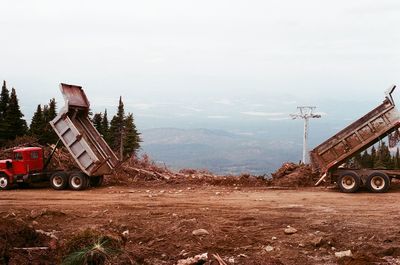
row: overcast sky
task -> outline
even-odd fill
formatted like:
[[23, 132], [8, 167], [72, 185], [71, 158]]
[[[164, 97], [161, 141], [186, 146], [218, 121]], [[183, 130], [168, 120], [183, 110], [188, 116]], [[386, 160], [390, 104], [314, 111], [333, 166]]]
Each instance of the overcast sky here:
[[177, 126], [183, 117], [185, 122], [199, 120], [212, 120], [219, 124], [235, 119], [281, 120], [296, 109], [296, 105], [309, 104], [316, 105], [321, 112], [345, 119], [365, 111], [344, 114], [334, 111], [342, 108], [343, 101], [358, 103], [379, 103], [383, 97], [383, 91], [392, 84], [400, 83], [400, 2], [396, 0], [339, 0], [333, 1], [311, 0], [296, 1], [280, 0], [203, 0], [199, 1], [183, 0], [110, 1], [90, 0], [48, 1], [34, 0], [1, 0], [0, 5], [0, 77], [16, 88], [24, 112], [29, 120], [37, 104], [47, 102], [52, 96], [61, 101], [58, 84], [62, 82], [83, 85], [95, 112], [107, 108], [113, 113], [120, 94], [124, 97], [127, 111], [133, 112], [138, 123], [144, 127]]

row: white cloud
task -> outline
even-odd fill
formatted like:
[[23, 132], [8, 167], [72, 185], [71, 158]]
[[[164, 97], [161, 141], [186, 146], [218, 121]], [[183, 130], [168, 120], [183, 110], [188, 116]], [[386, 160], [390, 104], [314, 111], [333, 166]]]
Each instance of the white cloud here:
[[156, 106], [155, 104], [143, 103], [133, 103], [131, 104], [126, 104], [126, 106], [132, 107], [132, 108], [140, 110], [148, 110], [155, 107]]
[[241, 112], [241, 114], [250, 116], [267, 117], [272, 117], [287, 116], [287, 114], [282, 112], [265, 112], [251, 111], [247, 111], [245, 112]]
[[207, 118], [212, 119], [225, 119], [229, 118], [229, 116], [221, 115], [211, 115], [207, 116]]
[[186, 106], [181, 107], [187, 110], [189, 110], [195, 112], [202, 112], [205, 110], [200, 108], [188, 106]]
[[265, 107], [265, 104], [255, 103], [249, 105], [252, 107], [258, 108], [261, 107]]
[[297, 101], [293, 100], [289, 100], [287, 101], [283, 101], [280, 103], [287, 105], [293, 105], [297, 103]]
[[273, 121], [277, 121], [288, 120], [291, 118], [287, 117], [278, 117], [274, 118], [268, 118], [268, 120]]
[[226, 99], [221, 99], [214, 101], [214, 103], [224, 105], [233, 105], [233, 102], [229, 99], [224, 98]]
[[176, 113], [175, 116], [180, 118], [185, 117], [189, 117], [193, 115], [189, 113]]
[[235, 134], [243, 136], [253, 136], [256, 135], [252, 132], [236, 132]]
[[163, 118], [163, 116], [162, 115], [152, 114], [148, 114], [138, 113], [140, 114], [135, 114], [135, 118], [139, 117], [144, 118]]

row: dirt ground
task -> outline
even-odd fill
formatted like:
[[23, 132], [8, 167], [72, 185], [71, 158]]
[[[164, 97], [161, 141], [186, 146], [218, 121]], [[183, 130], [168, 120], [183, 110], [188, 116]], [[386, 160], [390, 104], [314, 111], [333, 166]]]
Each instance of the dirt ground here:
[[[0, 192], [0, 216], [5, 220], [11, 218], [28, 223], [34, 229], [52, 233], [58, 240], [57, 244], [62, 246], [69, 237], [86, 228], [105, 230], [120, 234], [125, 231], [126, 239], [125, 250], [132, 264], [177, 264], [178, 260], [189, 258], [199, 254], [208, 253], [208, 264], [218, 264], [211, 254], [218, 254], [228, 264], [400, 264], [400, 203], [400, 188], [396, 187], [385, 194], [373, 194], [366, 192], [351, 194], [340, 193], [334, 188], [320, 188], [282, 189], [262, 187], [206, 186], [168, 185], [137, 185], [131, 187], [109, 186], [79, 192], [73, 191], [55, 191], [48, 188], [24, 189], [16, 189]], [[26, 264], [56, 264], [60, 261], [50, 261], [51, 251], [57, 251], [51, 248], [47, 250], [20, 250], [12, 249], [9, 264], [17, 264], [23, 255]], [[353, 257], [335, 258], [335, 252], [351, 250]], [[209, 233], [205, 235], [193, 235], [193, 230], [204, 229]], [[298, 231], [288, 236], [283, 231], [290, 226]]]

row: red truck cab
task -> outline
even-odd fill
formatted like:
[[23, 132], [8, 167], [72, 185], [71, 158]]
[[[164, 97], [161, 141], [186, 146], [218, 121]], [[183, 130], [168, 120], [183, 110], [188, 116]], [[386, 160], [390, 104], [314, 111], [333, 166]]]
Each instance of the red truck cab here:
[[26, 148], [21, 148], [13, 150], [13, 156], [12, 167], [14, 175], [25, 175], [31, 173], [39, 172], [43, 170], [43, 164], [44, 166], [43, 157], [43, 152], [42, 148], [36, 147], [24, 147]]
[[28, 176], [30, 174], [38, 173], [42, 171], [44, 166], [43, 157], [43, 149], [38, 147], [27, 147], [23, 148], [20, 148], [13, 150], [13, 159], [0, 160], [0, 188], [4, 188], [9, 185], [19, 181], [23, 182]]

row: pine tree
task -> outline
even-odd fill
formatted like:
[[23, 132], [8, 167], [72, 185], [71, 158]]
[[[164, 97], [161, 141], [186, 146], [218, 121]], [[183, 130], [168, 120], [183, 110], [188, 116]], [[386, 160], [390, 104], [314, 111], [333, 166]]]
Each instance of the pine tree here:
[[58, 141], [58, 137], [57, 135], [52, 128], [50, 124], [50, 120], [51, 122], [57, 115], [56, 106], [56, 102], [54, 98], [50, 99], [49, 104], [44, 106], [43, 109], [43, 127], [42, 142], [48, 144], [53, 144], [57, 142]]
[[129, 113], [125, 120], [124, 151], [123, 150], [124, 156], [125, 157], [131, 157], [133, 154], [134, 156], [136, 152], [140, 147], [140, 141], [141, 143], [140, 135], [137, 130], [135, 125], [134, 122], [133, 114]]
[[10, 99], [7, 109], [5, 113], [5, 122], [9, 127], [9, 131], [7, 139], [12, 140], [16, 138], [16, 136], [21, 136], [26, 134], [27, 130], [27, 126], [26, 122], [23, 118], [24, 116], [21, 111], [20, 108], [16, 92], [14, 88], [12, 88]]
[[375, 146], [372, 146], [371, 151], [370, 159], [371, 167], [372, 169], [374, 166], [375, 160], [377, 160], [377, 152]]
[[121, 160], [124, 156], [123, 155], [123, 145], [124, 125], [125, 113], [124, 109], [124, 105], [122, 101], [122, 97], [120, 97], [119, 102], [117, 114], [112, 118], [110, 125], [110, 140], [111, 148], [114, 150], [118, 150], [120, 155]]
[[101, 121], [102, 127], [103, 132], [102, 133], [103, 137], [107, 143], [111, 143], [110, 138], [110, 131], [108, 117], [107, 113], [107, 109], [105, 109], [104, 114], [102, 117], [102, 123]]
[[42, 142], [43, 140], [43, 133], [45, 124], [44, 120], [44, 116], [43, 114], [41, 105], [39, 104], [32, 118], [29, 131], [29, 134], [38, 138], [39, 142]]
[[5, 113], [9, 103], [10, 99], [9, 91], [6, 86], [6, 82], [4, 79], [2, 89], [1, 88], [0, 100], [0, 118], [2, 117], [4, 118]]
[[392, 156], [389, 149], [388, 145], [384, 142], [383, 141], [381, 145], [382, 153], [382, 160], [384, 164], [387, 169], [392, 169], [394, 165], [393, 164]]
[[10, 131], [9, 125], [5, 120], [6, 111], [9, 104], [10, 98], [9, 91], [6, 86], [6, 81], [3, 81], [3, 85], [1, 90], [0, 99], [0, 145], [3, 145], [8, 139], [9, 129]]
[[391, 160], [391, 156], [390, 151], [388, 147], [385, 143], [386, 142], [381, 142], [379, 145], [377, 150], [376, 151], [376, 156], [374, 162], [374, 168], [378, 168], [377, 169], [381, 168], [388, 169], [392, 167]]
[[367, 168], [372, 168], [373, 166], [373, 165], [371, 161], [371, 156], [369, 155], [367, 150], [365, 151], [364, 152], [361, 157], [361, 163], [362, 167]]
[[56, 98], [51, 98], [53, 99], [50, 99], [48, 106], [48, 112], [46, 116], [45, 116], [48, 121], [50, 121], [54, 119], [57, 115], [56, 104], [57, 106], [55, 99]]
[[140, 139], [139, 134], [134, 123], [134, 119], [132, 114], [129, 114], [126, 118], [125, 115], [124, 105], [122, 101], [122, 97], [120, 97], [119, 102], [117, 114], [113, 117], [110, 124], [109, 137], [109, 142], [112, 149], [118, 151], [121, 159], [123, 159], [135, 153], [140, 146]]
[[92, 120], [94, 126], [99, 133], [103, 135], [102, 118], [102, 113], [95, 113]]
[[361, 168], [362, 166], [362, 158], [361, 153], [359, 153], [355, 155], [353, 161], [353, 167], [356, 168]]
[[397, 147], [395, 156], [394, 157], [394, 169], [400, 169], [400, 152], [398, 147]]

